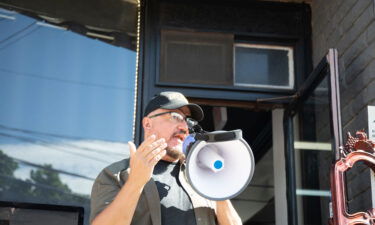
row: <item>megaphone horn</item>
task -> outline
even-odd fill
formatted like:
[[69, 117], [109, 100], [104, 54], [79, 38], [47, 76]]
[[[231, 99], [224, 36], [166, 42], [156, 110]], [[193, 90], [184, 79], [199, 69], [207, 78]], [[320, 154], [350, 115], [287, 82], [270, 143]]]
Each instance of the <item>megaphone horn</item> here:
[[198, 133], [191, 137], [187, 138], [184, 144], [186, 157], [186, 169], [185, 174], [189, 183], [197, 193], [206, 198], [213, 200], [223, 200], [233, 198], [242, 192], [247, 186], [251, 180], [253, 175], [255, 166], [254, 157], [251, 148], [243, 138], [241, 129], [231, 131], [219, 131], [203, 133]]

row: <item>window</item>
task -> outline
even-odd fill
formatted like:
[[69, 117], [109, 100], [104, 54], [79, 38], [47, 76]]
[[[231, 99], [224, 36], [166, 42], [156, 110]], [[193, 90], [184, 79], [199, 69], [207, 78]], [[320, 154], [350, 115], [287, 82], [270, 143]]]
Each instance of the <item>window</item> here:
[[234, 83], [236, 86], [255, 87], [277, 89], [293, 89], [294, 81], [293, 49], [290, 47], [275, 46], [267, 45], [243, 44], [235, 44], [234, 65], [235, 70]]
[[49, 204], [65, 204], [85, 207], [85, 216], [89, 215], [89, 200], [92, 184], [101, 169], [113, 162], [123, 159], [127, 146], [124, 142], [132, 139], [133, 122], [135, 69], [136, 53], [130, 50], [112, 45], [74, 33], [64, 28], [51, 25], [14, 12], [0, 8], [0, 167], [0, 201], [25, 202]]
[[174, 83], [195, 84], [200, 85], [204, 84], [213, 85], [232, 85], [232, 51], [233, 35], [229, 34], [194, 32], [178, 31], [162, 30], [161, 51], [161, 67], [159, 79], [162, 82]]
[[193, 86], [203, 86], [207, 88], [213, 87], [250, 90], [255, 88], [268, 91], [277, 89], [286, 90], [292, 90], [294, 87], [294, 72], [293, 51], [292, 47], [272, 45], [263, 45], [247, 43], [234, 43], [234, 34], [168, 30], [161, 29], [161, 35], [160, 70], [158, 84], [162, 85]]

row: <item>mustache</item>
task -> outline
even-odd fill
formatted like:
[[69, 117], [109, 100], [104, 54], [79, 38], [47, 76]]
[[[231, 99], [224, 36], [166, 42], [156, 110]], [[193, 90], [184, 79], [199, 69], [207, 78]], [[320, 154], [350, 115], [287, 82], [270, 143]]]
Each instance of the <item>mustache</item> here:
[[187, 133], [188, 132], [184, 130], [180, 130], [178, 131], [173, 133], [173, 136], [177, 137], [183, 140], [184, 138], [185, 140], [185, 137]]

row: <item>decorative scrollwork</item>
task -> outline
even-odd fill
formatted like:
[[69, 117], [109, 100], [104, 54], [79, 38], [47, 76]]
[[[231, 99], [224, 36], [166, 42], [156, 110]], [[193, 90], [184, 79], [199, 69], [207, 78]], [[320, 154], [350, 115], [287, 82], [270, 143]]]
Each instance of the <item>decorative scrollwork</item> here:
[[342, 156], [345, 157], [351, 152], [359, 150], [362, 150], [370, 153], [374, 153], [375, 143], [367, 138], [367, 135], [364, 130], [361, 130], [356, 132], [356, 137], [353, 137], [349, 131], [347, 134], [347, 141], [343, 149], [343, 151], [341, 151]]
[[375, 225], [375, 207], [365, 212], [359, 212], [352, 214], [348, 213], [346, 195], [346, 187], [344, 175], [345, 172], [353, 167], [356, 162], [362, 161], [375, 172], [375, 143], [367, 138], [367, 136], [364, 130], [356, 131], [356, 137], [351, 136], [349, 132], [347, 134], [347, 141], [344, 147], [340, 149], [342, 157], [336, 161], [331, 170], [331, 183], [332, 205], [332, 210], [333, 214], [329, 221], [329, 225], [354, 225], [356, 224]]

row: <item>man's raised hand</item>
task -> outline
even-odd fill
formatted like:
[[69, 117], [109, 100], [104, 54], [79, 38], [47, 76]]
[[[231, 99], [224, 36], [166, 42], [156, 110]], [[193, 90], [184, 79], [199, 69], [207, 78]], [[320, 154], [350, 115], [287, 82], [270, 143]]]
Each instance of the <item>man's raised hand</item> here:
[[165, 147], [166, 149], [167, 145], [164, 138], [156, 140], [156, 135], [151, 135], [143, 141], [143, 142], [137, 149], [133, 142], [128, 142], [130, 153], [130, 168], [129, 181], [139, 185], [142, 187], [148, 182], [152, 175], [155, 166], [159, 160], [165, 156], [166, 152]]

